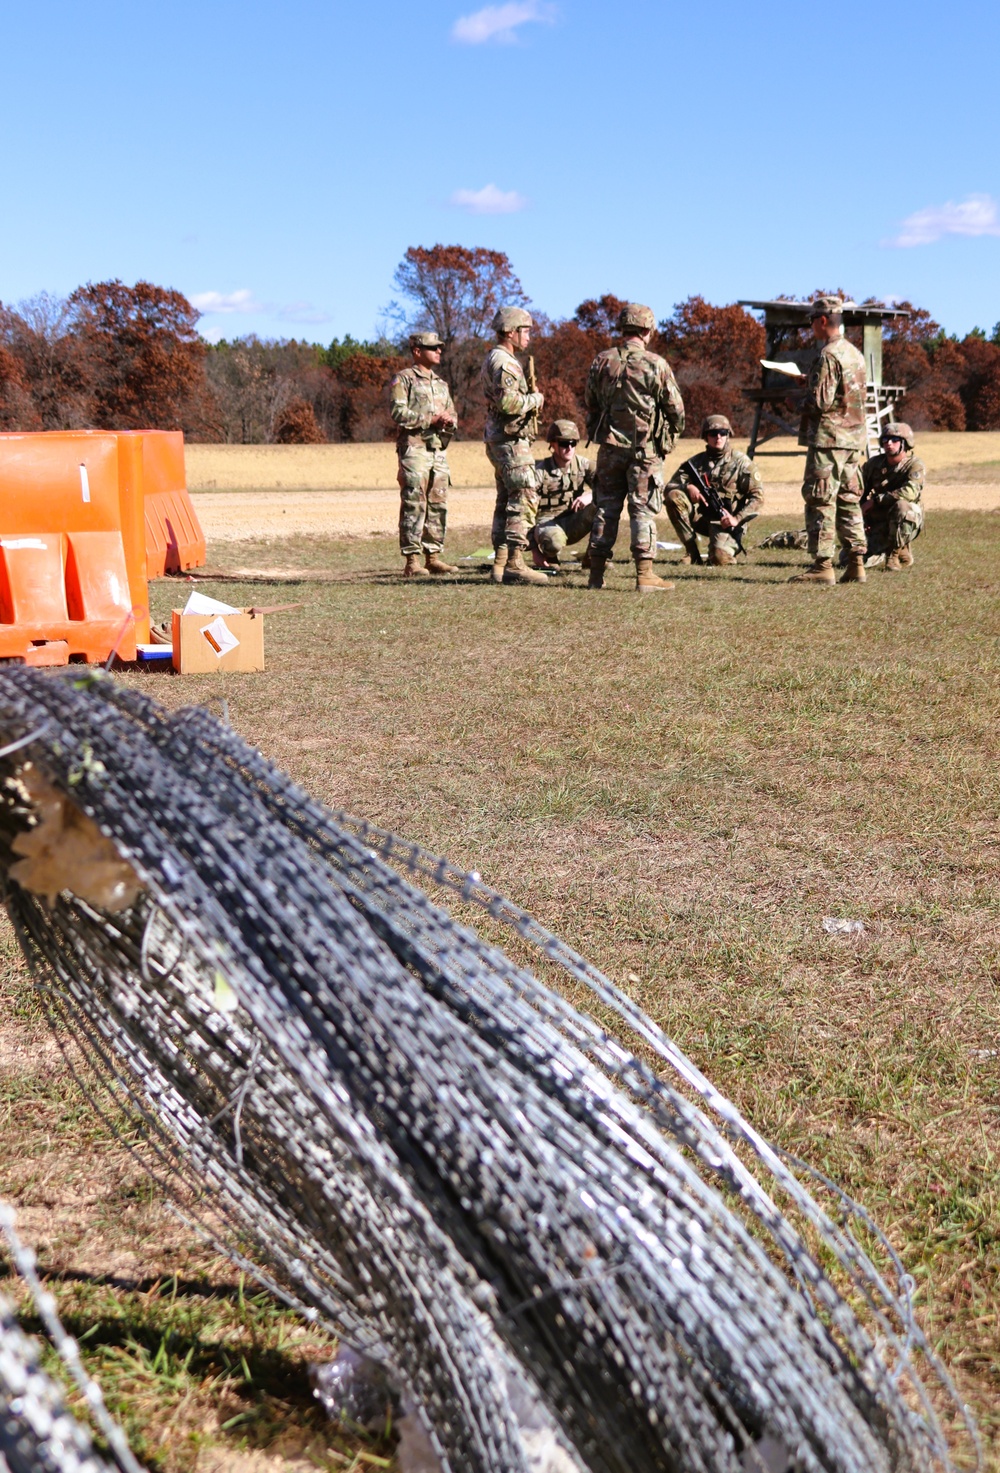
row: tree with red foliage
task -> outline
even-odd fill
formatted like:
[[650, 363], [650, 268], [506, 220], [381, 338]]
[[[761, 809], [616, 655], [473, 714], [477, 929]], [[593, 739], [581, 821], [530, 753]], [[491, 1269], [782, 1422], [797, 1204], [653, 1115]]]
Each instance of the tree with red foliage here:
[[572, 418], [582, 430], [585, 419], [584, 402], [586, 384], [590, 366], [596, 356], [610, 346], [617, 332], [617, 316], [625, 302], [610, 293], [596, 299], [589, 299], [579, 305], [571, 320], [548, 324], [533, 345], [539, 384], [545, 396], [545, 418]]
[[296, 397], [289, 400], [277, 416], [274, 433], [274, 442], [280, 444], [315, 444], [324, 442], [324, 437], [318, 424], [313, 406], [306, 398]]
[[333, 372], [339, 403], [339, 431], [342, 438], [349, 441], [373, 441], [392, 437], [395, 433], [388, 410], [386, 391], [391, 378], [406, 366], [406, 360], [400, 356], [379, 356], [359, 351], [342, 360]]
[[111, 429], [152, 428], [183, 429], [205, 388], [204, 359], [206, 350], [195, 329], [200, 315], [181, 293], [140, 281], [130, 288], [118, 279], [79, 287], [68, 300], [74, 314], [74, 333], [83, 349], [96, 427]]
[[429, 248], [412, 247], [407, 250], [394, 275], [394, 284], [412, 304], [414, 309], [409, 321], [410, 330], [436, 331], [446, 344], [472, 337], [484, 338], [489, 335], [491, 318], [501, 305], [528, 306], [528, 299], [506, 253], [486, 249], [438, 245]]
[[760, 359], [765, 351], [765, 331], [759, 320], [739, 305], [713, 306], [698, 294], [675, 306], [671, 316], [661, 322], [652, 346], [671, 361], [685, 401], [688, 425], [695, 432], [706, 415], [717, 412], [728, 416], [737, 432], [749, 432], [753, 408], [740, 391], [760, 381]]

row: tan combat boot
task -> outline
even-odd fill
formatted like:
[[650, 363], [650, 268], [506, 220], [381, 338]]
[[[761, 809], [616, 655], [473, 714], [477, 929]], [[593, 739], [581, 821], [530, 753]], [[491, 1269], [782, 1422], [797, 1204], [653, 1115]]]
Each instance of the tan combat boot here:
[[681, 565], [694, 565], [699, 566], [703, 565], [703, 560], [699, 546], [696, 539], [684, 543], [684, 553], [679, 560]]
[[883, 569], [888, 572], [896, 572], [901, 571], [902, 567], [899, 550], [892, 550], [887, 554]]
[[674, 583], [660, 578], [653, 572], [653, 556], [636, 554], [635, 559], [637, 576], [636, 581], [636, 591], [643, 593], [654, 591], [666, 591], [674, 588]]
[[425, 553], [425, 568], [430, 575], [441, 576], [448, 574], [453, 574], [459, 571], [458, 567], [444, 562], [438, 553]]
[[709, 550], [709, 564], [713, 566], [728, 566], [734, 564], [736, 560], [734, 556], [725, 549], [714, 546]]
[[491, 578], [494, 584], [501, 584], [504, 578], [504, 574], [508, 559], [508, 545], [504, 543], [495, 549], [494, 559], [491, 569]]
[[518, 546], [508, 548], [508, 556], [503, 577], [505, 582], [515, 582], [539, 585], [546, 585], [549, 581], [545, 573], [528, 568], [524, 561], [522, 549]]
[[867, 579], [863, 553], [850, 553], [845, 569], [840, 579], [841, 584], [854, 582], [865, 583]]
[[420, 564], [419, 556], [415, 554], [406, 555], [404, 564], [403, 575], [406, 578], [417, 578], [427, 576], [425, 571]]
[[897, 556], [901, 567], [909, 567], [913, 565], [914, 559], [911, 547], [907, 546], [898, 550]]
[[803, 572], [793, 576], [787, 581], [794, 583], [829, 585], [835, 585], [836, 579], [831, 558], [821, 558], [817, 556], [813, 564]]
[[589, 553], [589, 570], [588, 589], [605, 590], [605, 571], [607, 559], [595, 553]]

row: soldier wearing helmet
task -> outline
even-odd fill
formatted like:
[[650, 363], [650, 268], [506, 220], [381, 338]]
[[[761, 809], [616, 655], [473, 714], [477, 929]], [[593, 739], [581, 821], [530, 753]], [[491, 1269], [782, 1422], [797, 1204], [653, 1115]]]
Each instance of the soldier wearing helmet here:
[[618, 321], [621, 344], [599, 354], [590, 367], [586, 392], [588, 436], [599, 444], [594, 496], [595, 513], [589, 549], [591, 589], [603, 589], [606, 563], [611, 557], [624, 504], [628, 504], [632, 552], [636, 567], [636, 589], [641, 592], [665, 590], [673, 586], [653, 574], [656, 534], [655, 514], [662, 508], [663, 460], [684, 428], [684, 405], [672, 371], [664, 358], [649, 351], [648, 344], [656, 321], [650, 308], [631, 302], [622, 308]]
[[911, 545], [921, 531], [923, 524], [922, 494], [925, 477], [924, 465], [914, 454], [914, 435], [909, 425], [903, 422], [890, 422], [885, 425], [880, 437], [881, 453], [871, 458], [862, 469], [864, 495], [861, 505], [868, 545], [868, 566], [884, 561], [885, 571], [896, 572], [914, 563]]
[[[447, 382], [436, 373], [444, 344], [436, 332], [412, 333], [409, 342], [415, 363], [394, 377], [390, 387], [390, 410], [397, 429], [398, 482], [401, 496], [399, 535], [405, 577], [449, 574], [458, 570], [441, 559], [446, 527], [447, 491], [451, 480], [445, 450], [457, 426], [457, 414]], [[420, 567], [420, 552], [424, 552], [425, 568]]]
[[685, 549], [681, 562], [699, 564], [703, 561], [698, 542], [698, 533], [709, 538], [708, 564], [719, 566], [731, 565], [742, 548], [743, 527], [761, 512], [764, 489], [755, 462], [731, 445], [732, 428], [727, 416], [715, 414], [706, 417], [700, 430], [707, 447], [678, 468], [667, 487], [664, 503], [672, 524]]
[[484, 433], [487, 454], [494, 468], [497, 493], [492, 528], [494, 560], [491, 576], [494, 582], [547, 583], [545, 573], [528, 568], [522, 555], [528, 544], [525, 514], [535, 490], [535, 469], [531, 449], [537, 430], [537, 420], [544, 401], [541, 393], [530, 391], [521, 364], [515, 355], [527, 348], [533, 323], [530, 313], [520, 307], [501, 307], [491, 322], [498, 342], [488, 354], [482, 368], [481, 380], [488, 411]]
[[532, 523], [528, 535], [535, 567], [544, 569], [558, 566], [560, 553], [568, 545], [580, 541], [590, 533], [594, 516], [593, 496], [594, 466], [590, 459], [577, 453], [580, 432], [575, 422], [566, 418], [552, 421], [547, 432], [550, 455], [535, 462], [535, 494], [529, 519]]
[[865, 529], [859, 506], [861, 495], [861, 464], [867, 441], [866, 416], [866, 375], [863, 354], [843, 336], [842, 313], [846, 304], [839, 297], [819, 296], [811, 306], [812, 333], [823, 345], [811, 369], [800, 438], [808, 447], [802, 494], [805, 504], [807, 533], [813, 561], [809, 568], [789, 581], [825, 585], [836, 582], [833, 567], [836, 533], [848, 558], [841, 582], [864, 582]]

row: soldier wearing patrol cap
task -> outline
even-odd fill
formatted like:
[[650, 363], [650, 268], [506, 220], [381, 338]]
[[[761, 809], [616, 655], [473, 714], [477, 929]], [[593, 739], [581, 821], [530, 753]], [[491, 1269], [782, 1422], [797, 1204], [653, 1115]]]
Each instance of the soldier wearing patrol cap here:
[[[451, 479], [445, 452], [457, 425], [457, 415], [448, 384], [436, 371], [440, 363], [443, 344], [437, 333], [413, 333], [409, 338], [414, 364], [394, 377], [390, 387], [391, 415], [397, 429], [398, 482], [401, 495], [399, 534], [405, 577], [450, 574], [458, 570], [440, 558], [445, 538], [448, 488]], [[424, 553], [425, 567], [420, 566], [420, 553]]]
[[889, 422], [880, 435], [881, 453], [867, 461], [862, 470], [864, 496], [861, 503], [869, 554], [868, 565], [883, 558], [885, 571], [894, 572], [913, 565], [911, 545], [923, 527], [922, 493], [925, 479], [924, 465], [914, 454], [914, 435], [909, 425], [903, 422]]
[[589, 534], [594, 518], [593, 494], [594, 466], [590, 459], [576, 453], [581, 433], [573, 420], [562, 419], [551, 422], [547, 432], [550, 455], [535, 461], [535, 491], [529, 521], [528, 537], [536, 569], [558, 567], [560, 553], [568, 545], [580, 541]]
[[841, 583], [866, 582], [864, 563], [866, 540], [861, 510], [861, 464], [867, 442], [866, 415], [866, 375], [863, 354], [843, 336], [842, 320], [843, 300], [832, 296], [819, 296], [811, 306], [812, 333], [823, 345], [811, 370], [799, 440], [808, 446], [803, 493], [812, 566], [789, 581], [796, 583], [827, 585], [835, 583], [833, 564], [836, 532], [848, 559]]
[[649, 351], [648, 344], [656, 323], [650, 307], [628, 302], [618, 315], [619, 345], [600, 353], [590, 367], [586, 392], [588, 437], [599, 444], [594, 496], [595, 513], [589, 548], [590, 566], [589, 588], [603, 589], [606, 564], [614, 548], [623, 506], [628, 505], [637, 592], [660, 591], [674, 586], [652, 573], [656, 541], [656, 513], [662, 509], [663, 460], [684, 428], [684, 406], [674, 375], [665, 359]]
[[522, 555], [528, 544], [525, 512], [535, 491], [535, 471], [531, 448], [537, 432], [538, 415], [544, 401], [541, 393], [530, 391], [521, 365], [515, 354], [528, 348], [533, 320], [526, 310], [516, 307], [501, 307], [491, 322], [498, 341], [485, 358], [480, 378], [488, 410], [484, 433], [485, 447], [495, 473], [496, 499], [492, 530], [494, 561], [491, 577], [495, 583], [514, 582], [546, 584], [545, 573], [528, 568]]
[[[763, 489], [759, 472], [753, 460], [731, 446], [732, 428], [727, 416], [714, 414], [702, 421], [701, 434], [706, 442], [706, 450], [691, 457], [675, 473], [666, 489], [665, 506], [673, 526], [686, 550], [681, 562], [699, 564], [703, 562], [698, 543], [698, 532], [709, 538], [709, 563], [718, 566], [732, 564], [742, 545], [742, 527], [759, 514], [763, 501]], [[714, 521], [708, 503], [707, 487], [717, 493], [721, 517]]]

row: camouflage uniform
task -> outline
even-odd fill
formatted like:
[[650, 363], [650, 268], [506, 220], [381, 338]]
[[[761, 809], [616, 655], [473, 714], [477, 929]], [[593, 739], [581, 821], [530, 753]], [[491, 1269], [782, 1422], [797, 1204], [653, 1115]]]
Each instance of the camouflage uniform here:
[[683, 402], [670, 365], [634, 338], [599, 354], [590, 368], [586, 391], [589, 437], [599, 443], [594, 496], [595, 513], [590, 543], [591, 557], [609, 558], [617, 537], [620, 516], [627, 498], [633, 556], [653, 557], [656, 543], [655, 513], [661, 509], [664, 478], [662, 458], [683, 430], [685, 421]]
[[848, 554], [864, 554], [866, 547], [864, 525], [859, 506], [861, 495], [860, 467], [867, 442], [866, 419], [866, 375], [863, 355], [844, 337], [825, 344], [815, 360], [810, 375], [800, 443], [808, 446], [803, 492], [810, 552], [815, 559], [833, 559], [836, 532]]
[[672, 524], [685, 546], [694, 540], [695, 532], [709, 537], [711, 548], [720, 548], [735, 557], [740, 545], [730, 531], [711, 521], [705, 504], [691, 502], [687, 487], [694, 484], [697, 490], [705, 481], [715, 487], [726, 510], [742, 524], [758, 515], [763, 502], [763, 486], [755, 462], [728, 444], [723, 455], [714, 456], [707, 450], [692, 457], [677, 470], [666, 488], [665, 506]]
[[429, 428], [435, 420], [442, 416], [458, 419], [448, 384], [432, 370], [415, 364], [399, 373], [391, 382], [391, 418], [400, 430], [397, 437], [398, 479], [401, 495], [399, 527], [400, 551], [403, 556], [441, 553], [445, 539], [448, 487], [451, 479], [445, 451], [452, 433]]
[[890, 466], [885, 454], [879, 454], [866, 463], [862, 471], [864, 494], [867, 505], [864, 512], [864, 523], [871, 555], [886, 554], [908, 546], [918, 536], [923, 525], [923, 510], [921, 499], [925, 476], [924, 465], [911, 451], [897, 467]]
[[535, 489], [535, 468], [531, 450], [536, 428], [535, 418], [542, 402], [542, 395], [529, 393], [523, 370], [517, 358], [500, 344], [488, 353], [482, 369], [481, 380], [488, 411], [484, 433], [486, 452], [494, 468], [497, 494], [492, 527], [492, 541], [495, 549], [504, 543], [523, 549], [528, 545], [525, 513]]
[[568, 545], [582, 540], [591, 530], [595, 513], [593, 500], [574, 513], [570, 504], [587, 490], [593, 491], [595, 475], [593, 461], [574, 452], [569, 465], [564, 469], [557, 467], [552, 456], [535, 461], [535, 493], [528, 518], [530, 539], [548, 561], [557, 562], [561, 551]]

